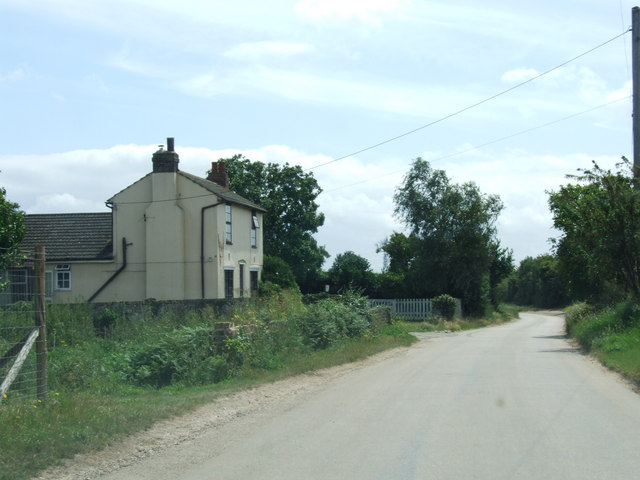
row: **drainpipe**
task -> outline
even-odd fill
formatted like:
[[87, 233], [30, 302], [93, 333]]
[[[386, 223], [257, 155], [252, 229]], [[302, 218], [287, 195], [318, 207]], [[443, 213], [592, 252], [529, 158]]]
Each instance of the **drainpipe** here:
[[88, 300], [88, 303], [91, 303], [111, 282], [126, 268], [127, 264], [127, 247], [133, 244], [127, 243], [125, 237], [122, 238], [123, 258], [123, 262], [121, 266]]
[[205, 237], [205, 232], [204, 228], [205, 222], [205, 218], [204, 216], [205, 210], [219, 206], [219, 205], [226, 203], [222, 201], [211, 205], [205, 206], [201, 208], [201, 295], [202, 299], [205, 299], [205, 262], [204, 253], [205, 245], [204, 247]]

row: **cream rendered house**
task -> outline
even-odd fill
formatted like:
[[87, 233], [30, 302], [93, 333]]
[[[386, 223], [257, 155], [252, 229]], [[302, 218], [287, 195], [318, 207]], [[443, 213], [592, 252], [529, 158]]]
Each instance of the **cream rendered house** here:
[[[44, 244], [47, 248], [48, 296], [55, 302], [104, 302], [154, 300], [191, 300], [251, 297], [257, 289], [263, 262], [262, 230], [264, 209], [230, 190], [223, 162], [212, 164], [212, 172], [207, 179], [179, 171], [179, 156], [174, 150], [173, 138], [168, 138], [166, 151], [162, 148], [152, 155], [153, 171], [107, 200], [112, 213], [87, 214], [27, 215], [27, 232], [22, 246], [26, 248]], [[73, 226], [64, 231], [51, 226], [66, 221]], [[96, 224], [101, 224], [100, 233], [95, 230]], [[110, 225], [111, 231], [107, 238], [105, 231]]]

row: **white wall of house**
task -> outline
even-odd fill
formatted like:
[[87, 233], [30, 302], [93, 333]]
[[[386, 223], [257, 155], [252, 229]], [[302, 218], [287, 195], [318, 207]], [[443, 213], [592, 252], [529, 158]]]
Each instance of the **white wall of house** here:
[[[250, 297], [250, 272], [262, 270], [263, 247], [262, 243], [263, 215], [242, 205], [232, 204], [232, 242], [225, 242], [225, 201], [178, 173], [154, 173], [146, 176], [113, 197], [115, 263], [111, 265], [111, 274], [123, 264], [122, 237], [127, 241], [127, 266], [118, 276], [94, 301], [132, 301], [150, 298], [163, 300], [202, 299], [203, 295], [202, 279], [204, 271], [204, 298], [225, 298], [225, 268], [233, 271], [233, 297]], [[251, 246], [251, 234], [253, 215], [257, 215], [259, 226], [256, 230], [257, 246]], [[201, 231], [204, 231], [204, 251], [201, 245]], [[241, 270], [245, 281], [241, 286]]]
[[[160, 150], [153, 155], [153, 171], [113, 196], [109, 201], [113, 217], [113, 260], [65, 263], [50, 261], [45, 265], [50, 287], [50, 299], [60, 303], [139, 301], [148, 299], [163, 300], [188, 300], [251, 297], [253, 280], [258, 279], [262, 272], [263, 254], [263, 214], [227, 190], [213, 186], [202, 179], [179, 171], [177, 154], [173, 150], [173, 139], [171, 143], [169, 150]], [[231, 239], [226, 235], [230, 219]], [[68, 278], [67, 282], [60, 283], [58, 278]], [[224, 173], [224, 164], [220, 173]]]
[[47, 299], [57, 303], [80, 303], [85, 302], [104, 284], [117, 268], [114, 262], [46, 262], [45, 267], [47, 282]]

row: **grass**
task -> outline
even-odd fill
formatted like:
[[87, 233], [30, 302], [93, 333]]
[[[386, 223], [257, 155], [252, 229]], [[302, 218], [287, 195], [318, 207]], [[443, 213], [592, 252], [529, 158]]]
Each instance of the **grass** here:
[[[182, 341], [201, 342], [201, 328], [222, 320], [209, 311], [200, 315], [149, 317], [133, 320], [114, 314], [105, 319], [112, 323], [108, 335], [95, 335], [91, 313], [82, 307], [71, 310], [56, 306], [49, 311], [50, 343], [50, 395], [46, 402], [39, 402], [32, 396], [9, 395], [0, 405], [0, 480], [25, 480], [75, 454], [96, 451], [125, 436], [144, 430], [156, 422], [191, 411], [197, 407], [234, 392], [307, 372], [360, 360], [388, 349], [410, 345], [417, 340], [408, 331], [463, 330], [504, 322], [517, 315], [517, 309], [506, 307], [485, 319], [423, 322], [395, 322], [389, 325], [375, 321], [370, 329], [361, 332], [362, 324], [352, 312], [358, 311], [359, 298], [350, 298], [346, 303], [355, 305], [355, 310], [346, 310], [332, 301], [323, 306], [304, 307], [295, 296], [284, 296], [258, 304], [248, 304], [229, 313], [229, 319], [237, 325], [264, 325], [253, 336], [250, 349], [241, 341], [234, 343], [233, 356], [226, 357], [233, 374], [223, 382], [195, 385], [174, 376], [169, 384], [161, 388], [133, 382], [130, 368], [133, 359], [150, 357], [155, 362], [164, 361], [152, 347], [162, 345], [164, 350], [174, 347], [188, 371], [192, 369], [193, 356], [189, 356]], [[323, 349], [308, 340], [322, 341]], [[342, 322], [352, 322], [347, 329]]]
[[447, 320], [441, 317], [435, 316], [429, 319], [421, 321], [410, 321], [406, 319], [402, 321], [403, 326], [411, 331], [416, 332], [458, 331], [480, 328], [492, 325], [496, 325], [510, 321], [517, 317], [519, 312], [523, 310], [521, 307], [509, 304], [501, 304], [498, 309], [481, 318], [455, 318], [451, 320]]
[[594, 352], [606, 366], [624, 374], [629, 378], [633, 380], [636, 384], [640, 384], [640, 328], [636, 328], [628, 332], [612, 334], [602, 338], [595, 342], [594, 348]]
[[577, 304], [567, 309], [566, 320], [568, 333], [578, 341], [583, 348], [598, 358], [603, 364], [620, 373], [637, 385], [640, 385], [640, 306], [633, 301], [626, 301], [608, 308], [597, 309], [587, 304]]
[[226, 389], [223, 385], [205, 392], [196, 389], [186, 390], [178, 394], [169, 390], [139, 393], [125, 396], [95, 394], [84, 392], [72, 394], [54, 394], [45, 402], [10, 399], [0, 410], [0, 480], [17, 480], [30, 478], [41, 470], [75, 454], [99, 449], [119, 437], [145, 429], [155, 422], [190, 410], [201, 404], [212, 400]]
[[[134, 342], [121, 340], [121, 332], [114, 332], [115, 341], [102, 338], [92, 338], [90, 326], [80, 318], [83, 332], [76, 332], [70, 323], [76, 319], [72, 314], [65, 319], [53, 319], [52, 324], [56, 329], [56, 345], [51, 352], [50, 385], [59, 389], [50, 391], [48, 401], [40, 402], [29, 397], [10, 394], [0, 405], [0, 480], [21, 480], [31, 478], [40, 471], [78, 453], [96, 451], [124, 436], [144, 430], [158, 421], [185, 413], [230, 393], [306, 372], [355, 361], [394, 347], [407, 346], [417, 340], [398, 322], [354, 337], [344, 337], [324, 349], [290, 349], [274, 357], [272, 350], [267, 352], [275, 361], [262, 368], [248, 362], [238, 368], [234, 376], [220, 383], [191, 386], [179, 382], [160, 388], [130, 384], [116, 369], [131, 356], [125, 350], [135, 343], [156, 342], [172, 330], [160, 320], [163, 335], [157, 330], [148, 331]], [[279, 318], [288, 316], [281, 302], [266, 306]], [[234, 312], [235, 317], [244, 316], [253, 322], [260, 311]], [[299, 313], [300, 305], [292, 301], [292, 309]], [[278, 330], [278, 338], [288, 335]], [[281, 328], [272, 321], [269, 326]]]

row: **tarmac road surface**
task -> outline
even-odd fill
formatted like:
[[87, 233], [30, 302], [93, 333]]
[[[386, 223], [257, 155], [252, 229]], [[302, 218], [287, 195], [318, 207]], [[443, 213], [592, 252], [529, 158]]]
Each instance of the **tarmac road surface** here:
[[640, 479], [640, 397], [632, 388], [588, 357], [578, 352], [564, 337], [563, 317], [527, 312], [517, 321], [501, 326], [454, 334], [423, 335], [422, 342], [393, 356], [347, 372], [302, 395], [236, 419], [189, 441], [99, 478], [110, 480], [347, 479], [390, 480], [413, 479]]

